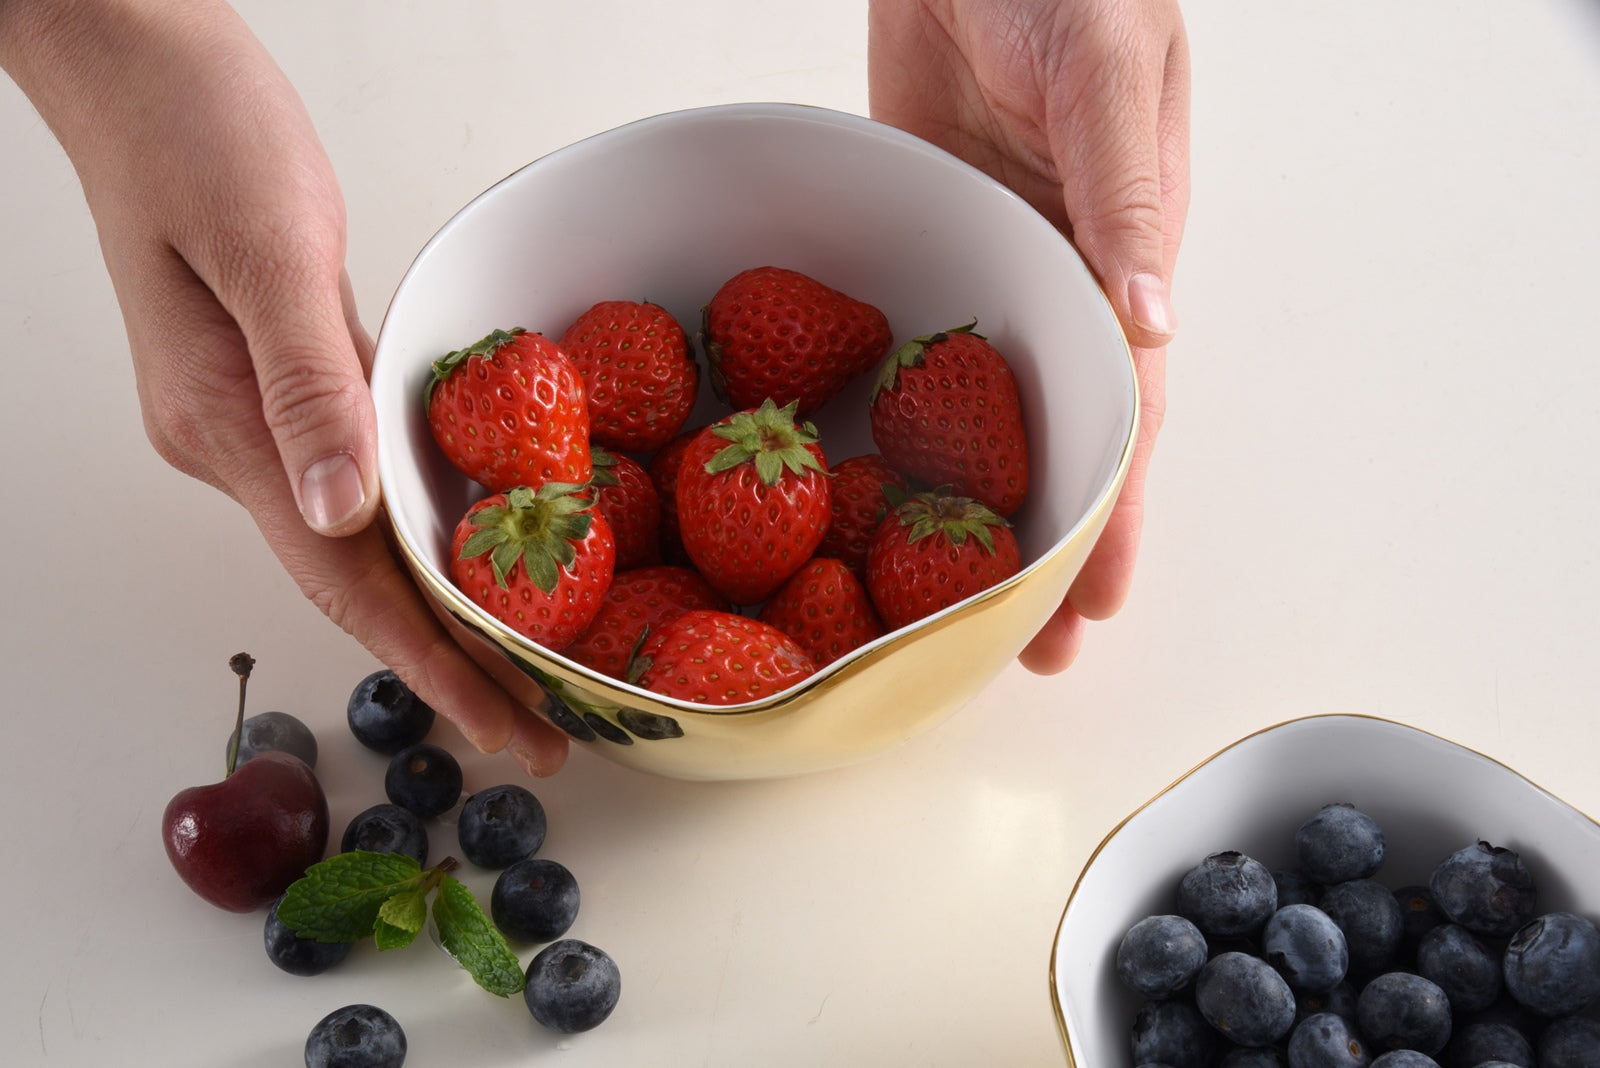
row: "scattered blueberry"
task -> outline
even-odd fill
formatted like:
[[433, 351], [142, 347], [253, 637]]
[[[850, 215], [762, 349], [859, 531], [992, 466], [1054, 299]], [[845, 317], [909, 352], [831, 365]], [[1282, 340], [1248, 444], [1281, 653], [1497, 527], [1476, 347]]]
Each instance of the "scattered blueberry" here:
[[1312, 881], [1326, 885], [1368, 878], [1376, 873], [1385, 859], [1386, 847], [1384, 833], [1373, 818], [1348, 803], [1336, 803], [1325, 806], [1303, 824], [1294, 835], [1300, 870]]
[[1310, 1017], [1294, 1027], [1287, 1048], [1291, 1068], [1369, 1068], [1371, 1057], [1351, 1022], [1335, 1014], [1325, 1013]]
[[1539, 1068], [1593, 1068], [1600, 1063], [1600, 1022], [1588, 1018], [1569, 1017], [1552, 1022], [1544, 1031], [1539, 1040], [1538, 1057]]
[[1423, 937], [1416, 950], [1415, 962], [1418, 973], [1438, 985], [1448, 997], [1453, 1010], [1458, 1013], [1478, 1012], [1494, 1004], [1502, 991], [1500, 957], [1484, 942], [1459, 924], [1445, 924], [1435, 928]]
[[353, 948], [353, 942], [327, 943], [301, 937], [278, 918], [277, 909], [281, 896], [267, 911], [264, 927], [264, 941], [266, 954], [273, 964], [289, 974], [300, 976], [313, 976], [323, 973], [343, 961]]
[[1436, 867], [1430, 876], [1428, 885], [1441, 911], [1453, 921], [1480, 935], [1508, 937], [1533, 918], [1535, 890], [1532, 876], [1515, 851], [1479, 841], [1450, 855]]
[[1135, 924], [1123, 937], [1116, 952], [1115, 967], [1119, 979], [1129, 988], [1149, 999], [1166, 998], [1190, 985], [1209, 958], [1205, 937], [1193, 923], [1179, 916], [1167, 914], [1147, 917]]
[[1517, 931], [1506, 946], [1503, 962], [1505, 988], [1516, 1001], [1545, 1016], [1558, 1017], [1579, 1012], [1600, 998], [1600, 932], [1589, 919], [1569, 912], [1553, 912], [1536, 918]]
[[1206, 964], [1195, 983], [1195, 1004], [1207, 1022], [1227, 1038], [1245, 1046], [1263, 1046], [1276, 1041], [1288, 1033], [1294, 1021], [1296, 999], [1283, 977], [1261, 958], [1237, 952], [1230, 952], [1214, 958]]
[[564, 939], [548, 945], [534, 957], [527, 968], [524, 998], [531, 1015], [543, 1026], [562, 1033], [587, 1031], [597, 1026], [608, 1017], [619, 1000], [621, 985], [620, 972], [614, 960], [601, 949], [576, 939]]
[[535, 794], [520, 785], [504, 784], [487, 788], [470, 796], [464, 805], [457, 824], [459, 843], [468, 860], [482, 868], [501, 869], [533, 855], [543, 844], [547, 827], [545, 810]]
[[341, 852], [359, 850], [382, 853], [394, 853], [412, 857], [422, 866], [426, 867], [429, 850], [429, 842], [425, 825], [416, 814], [396, 804], [380, 802], [357, 814], [346, 827], [341, 842]]
[[1208, 936], [1228, 936], [1250, 934], [1260, 929], [1277, 906], [1277, 888], [1270, 871], [1259, 862], [1237, 851], [1212, 853], [1182, 877], [1178, 890], [1178, 913], [1191, 921]]
[[453, 755], [441, 747], [428, 743], [419, 743], [401, 750], [391, 758], [384, 780], [385, 791], [391, 802], [424, 819], [435, 817], [451, 809], [460, 798], [463, 785], [462, 769]]
[[[292, 715], [281, 711], [267, 711], [250, 716], [243, 721], [238, 744], [235, 766], [241, 766], [262, 751], [283, 751], [298, 757], [310, 767], [315, 768], [318, 755], [318, 745], [314, 734], [305, 723]], [[233, 742], [230, 734], [228, 745]]]
[[555, 861], [542, 858], [529, 858], [510, 865], [501, 872], [493, 887], [490, 903], [493, 922], [509, 940], [528, 943], [548, 942], [561, 937], [572, 925], [579, 909], [580, 895], [576, 880], [566, 867]]
[[1447, 1047], [1447, 1062], [1451, 1065], [1465, 1065], [1471, 1068], [1490, 1062], [1502, 1062], [1526, 1068], [1535, 1068], [1536, 1062], [1532, 1044], [1521, 1030], [1508, 1023], [1480, 1021], [1468, 1023], [1455, 1033]]
[[1374, 1049], [1411, 1049], [1432, 1055], [1443, 1049], [1450, 1036], [1453, 1019], [1450, 1004], [1443, 990], [1422, 976], [1406, 972], [1389, 972], [1374, 978], [1363, 987], [1358, 998], [1358, 1026], [1361, 1034]]
[[1181, 1000], [1147, 1001], [1136, 1014], [1131, 1036], [1132, 1059], [1135, 1065], [1163, 1064], [1178, 1068], [1204, 1068], [1209, 1065], [1219, 1044], [1219, 1037], [1190, 1002]]
[[1295, 904], [1279, 908], [1266, 923], [1261, 938], [1261, 949], [1263, 958], [1281, 974], [1291, 988], [1297, 991], [1326, 991], [1338, 985], [1345, 977], [1350, 960], [1344, 932], [1321, 908], [1306, 904]]
[[319, 1021], [309, 1033], [305, 1047], [305, 1068], [399, 1068], [404, 1062], [407, 1050], [406, 1036], [398, 1023], [388, 1012], [368, 1004], [352, 1004], [336, 1010]]
[[1403, 918], [1399, 904], [1390, 890], [1374, 879], [1357, 879], [1327, 887], [1322, 897], [1321, 907], [1344, 932], [1349, 956], [1349, 969], [1352, 974], [1363, 977], [1382, 971], [1390, 964], [1400, 944], [1403, 931]]
[[392, 670], [381, 670], [366, 677], [355, 687], [348, 701], [347, 718], [350, 729], [360, 743], [370, 749], [391, 756], [408, 747], [422, 741], [428, 734], [435, 720], [435, 711], [416, 696]]

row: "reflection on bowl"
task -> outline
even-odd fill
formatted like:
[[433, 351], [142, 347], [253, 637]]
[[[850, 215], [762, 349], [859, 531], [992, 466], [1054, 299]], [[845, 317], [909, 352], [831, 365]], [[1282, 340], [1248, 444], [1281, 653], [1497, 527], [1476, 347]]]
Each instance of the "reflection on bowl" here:
[[[1137, 386], [1126, 342], [1100, 289], [1070, 244], [1020, 198], [955, 158], [909, 135], [860, 117], [794, 105], [748, 103], [655, 116], [593, 137], [531, 163], [470, 202], [424, 247], [398, 288], [379, 333], [372, 383], [379, 419], [381, 484], [399, 548], [436, 612], [475, 659], [582, 744], [620, 763], [673, 777], [711, 779], [783, 775], [845, 764], [883, 750], [943, 720], [1006, 666], [1060, 602], [1102, 527], [1124, 479], [1137, 427]], [[1011, 361], [1025, 401], [1034, 477], [1033, 495], [1015, 519], [1025, 559], [1021, 575], [911, 627], [887, 635], [772, 699], [722, 708], [664, 699], [601, 675], [520, 637], [464, 599], [450, 584], [446, 555], [455, 522], [482, 492], [445, 462], [427, 432], [421, 400], [431, 361], [495, 328], [515, 326], [556, 334], [597, 299], [649, 299], [668, 309], [692, 334], [704, 302], [733, 273], [768, 262], [806, 272], [885, 311], [898, 342], [973, 319]], [[867, 374], [814, 416], [830, 460], [873, 451], [866, 416]], [[723, 413], [707, 392], [692, 423]]]

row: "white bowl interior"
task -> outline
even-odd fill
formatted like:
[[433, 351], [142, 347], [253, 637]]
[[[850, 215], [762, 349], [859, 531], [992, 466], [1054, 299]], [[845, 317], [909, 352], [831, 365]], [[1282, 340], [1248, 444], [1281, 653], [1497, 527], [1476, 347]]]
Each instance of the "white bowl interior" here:
[[1275, 869], [1294, 865], [1294, 829], [1324, 804], [1345, 800], [1371, 814], [1385, 830], [1387, 859], [1375, 878], [1393, 888], [1424, 883], [1433, 866], [1451, 852], [1480, 840], [1519, 851], [1537, 881], [1539, 911], [1566, 909], [1600, 919], [1600, 825], [1503, 765], [1436, 736], [1389, 721], [1357, 716], [1324, 716], [1296, 720], [1248, 737], [1209, 760], [1130, 817], [1105, 840], [1086, 867], [1066, 906], [1056, 939], [1052, 981], [1077, 1068], [1130, 1068], [1130, 1028], [1141, 1001], [1114, 977], [1114, 954], [1124, 931], [1147, 914], [1175, 911], [1175, 888], [1183, 873], [1210, 853], [1235, 848]]
[[[1019, 378], [1030, 438], [1034, 488], [1017, 522], [1026, 566], [1066, 539], [1113, 484], [1136, 415], [1137, 393], [1125, 342], [1107, 302], [1074, 250], [1044, 219], [1003, 186], [931, 145], [868, 119], [797, 105], [745, 103], [652, 117], [593, 137], [533, 162], [485, 192], [449, 221], [419, 255], [397, 290], [380, 331], [372, 383], [379, 418], [381, 479], [395, 528], [437, 578], [448, 582], [447, 548], [457, 519], [483, 491], [458, 474], [438, 453], [423, 416], [422, 397], [431, 361], [496, 329], [520, 326], [555, 336], [598, 299], [649, 299], [667, 308], [693, 336], [703, 305], [722, 282], [744, 268], [770, 263], [806, 272], [885, 310], [897, 342], [978, 319], [978, 329], [1007, 354]], [[873, 450], [864, 411], [868, 381], [859, 381], [815, 417], [830, 461]], [[703, 398], [701, 416], [721, 411]]]

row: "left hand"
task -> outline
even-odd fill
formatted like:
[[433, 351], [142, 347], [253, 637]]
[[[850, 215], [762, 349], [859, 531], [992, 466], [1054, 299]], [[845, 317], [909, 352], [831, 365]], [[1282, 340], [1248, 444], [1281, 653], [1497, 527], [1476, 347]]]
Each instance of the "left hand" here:
[[1071, 239], [1105, 290], [1132, 347], [1141, 390], [1140, 430], [1127, 479], [1105, 529], [1064, 601], [1018, 658], [1026, 668], [1043, 674], [1064, 670], [1076, 658], [1087, 620], [1108, 618], [1122, 606], [1130, 588], [1142, 522], [1146, 468], [1164, 413], [1165, 348], [1176, 328], [1168, 294], [1189, 200], [1189, 63], [1187, 40], [1176, 0], [872, 0], [868, 30], [871, 115], [947, 149], [1011, 187]]

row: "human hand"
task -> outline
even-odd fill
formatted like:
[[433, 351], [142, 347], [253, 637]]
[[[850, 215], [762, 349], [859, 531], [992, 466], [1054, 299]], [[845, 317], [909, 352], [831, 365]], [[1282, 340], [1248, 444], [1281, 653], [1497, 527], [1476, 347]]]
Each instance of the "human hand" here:
[[470, 660], [432, 615], [377, 524], [376, 427], [367, 383], [373, 345], [357, 318], [344, 266], [346, 217], [336, 179], [304, 107], [285, 77], [231, 9], [215, 1], [97, 0], [67, 5], [12, 0], [0, 28], [0, 59], [51, 126], [79, 173], [126, 324], [147, 434], [160, 455], [176, 468], [227, 493], [249, 511], [272, 549], [308, 599], [386, 663], [482, 751], [506, 748], [535, 775], [556, 771], [567, 753], [565, 736], [523, 708]]
[[1121, 607], [1130, 589], [1143, 516], [1145, 472], [1164, 412], [1165, 347], [1176, 329], [1168, 293], [1187, 212], [1189, 189], [1189, 67], [1187, 42], [1176, 0], [871, 0], [869, 30], [870, 105], [873, 116], [932, 142], [973, 163], [1017, 192], [1071, 239], [1099, 280], [1130, 340], [1141, 390], [1140, 427], [1126, 482], [1103, 532], [1062, 605], [1018, 658], [1040, 674], [1061, 671], [1077, 657], [1087, 619], [1106, 619]]

